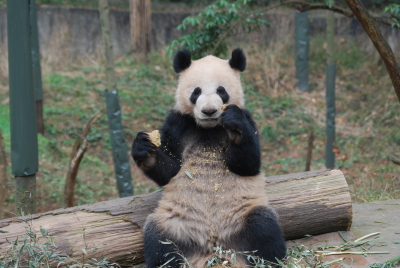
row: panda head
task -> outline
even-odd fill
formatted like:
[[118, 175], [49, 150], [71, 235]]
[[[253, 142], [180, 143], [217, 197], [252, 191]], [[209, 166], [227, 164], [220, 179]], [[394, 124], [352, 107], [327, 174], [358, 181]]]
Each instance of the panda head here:
[[173, 62], [174, 69], [179, 75], [178, 87], [176, 93], [176, 104], [175, 109], [184, 114], [188, 114], [194, 117], [198, 125], [208, 129], [218, 125], [219, 118], [222, 112], [222, 106], [225, 104], [234, 104], [242, 108], [244, 107], [244, 95], [240, 80], [240, 72], [244, 71], [246, 66], [246, 57], [241, 49], [234, 49], [230, 60], [224, 60], [210, 55], [200, 59], [192, 61], [190, 52], [186, 50], [179, 51], [175, 56]]

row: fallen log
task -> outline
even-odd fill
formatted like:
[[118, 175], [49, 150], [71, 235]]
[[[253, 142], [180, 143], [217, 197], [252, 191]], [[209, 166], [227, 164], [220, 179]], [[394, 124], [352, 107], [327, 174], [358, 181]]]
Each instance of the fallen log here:
[[[67, 255], [72, 259], [79, 261], [83, 259], [106, 257], [122, 266], [142, 263], [143, 247], [141, 230], [148, 214], [152, 212], [160, 199], [162, 192], [156, 192], [144, 195], [128, 197], [65, 209], [61, 209], [17, 219], [13, 218], [0, 221], [0, 259], [5, 255], [10, 245], [6, 240], [14, 242], [18, 236], [20, 240], [26, 234], [26, 228], [30, 228], [39, 233], [40, 226], [45, 228], [51, 236], [56, 236], [55, 243], [57, 251]], [[306, 235], [315, 235], [330, 232], [350, 229], [352, 220], [352, 206], [347, 183], [341, 171], [337, 170], [322, 170], [270, 177], [266, 178], [265, 190], [270, 200], [271, 205], [277, 210], [286, 239], [302, 238]]]

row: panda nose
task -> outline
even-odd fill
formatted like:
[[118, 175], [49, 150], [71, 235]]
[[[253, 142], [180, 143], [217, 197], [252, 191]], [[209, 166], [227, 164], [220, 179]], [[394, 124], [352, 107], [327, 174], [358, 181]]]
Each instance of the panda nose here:
[[209, 117], [210, 117], [216, 113], [218, 111], [215, 109], [203, 109], [202, 112], [204, 114]]

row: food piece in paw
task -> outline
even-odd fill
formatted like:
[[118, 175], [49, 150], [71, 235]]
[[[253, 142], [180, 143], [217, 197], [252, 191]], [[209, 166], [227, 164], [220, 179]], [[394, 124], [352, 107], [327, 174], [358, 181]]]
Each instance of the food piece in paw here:
[[152, 143], [157, 147], [159, 147], [161, 145], [161, 141], [160, 134], [159, 130], [155, 130], [150, 133], [148, 133], [149, 138], [151, 143]]

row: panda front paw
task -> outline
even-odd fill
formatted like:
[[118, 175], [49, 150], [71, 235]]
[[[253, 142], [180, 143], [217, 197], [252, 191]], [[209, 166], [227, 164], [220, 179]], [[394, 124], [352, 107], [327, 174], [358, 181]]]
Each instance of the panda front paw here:
[[231, 141], [237, 144], [239, 144], [242, 138], [244, 129], [246, 124], [246, 118], [242, 110], [238, 106], [231, 104], [226, 107], [226, 108], [224, 112], [222, 113], [221, 117], [221, 121], [220, 121], [222, 125], [227, 131], [229, 137]]
[[146, 132], [143, 131], [138, 133], [133, 143], [132, 147], [131, 154], [134, 160], [140, 168], [149, 168], [153, 166], [155, 164], [156, 146], [150, 141], [149, 136]]

